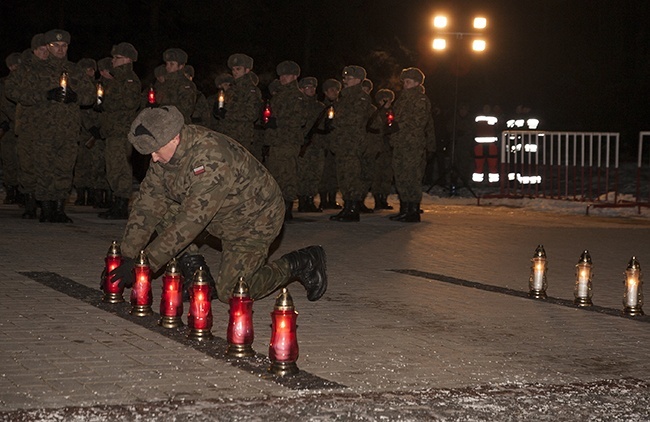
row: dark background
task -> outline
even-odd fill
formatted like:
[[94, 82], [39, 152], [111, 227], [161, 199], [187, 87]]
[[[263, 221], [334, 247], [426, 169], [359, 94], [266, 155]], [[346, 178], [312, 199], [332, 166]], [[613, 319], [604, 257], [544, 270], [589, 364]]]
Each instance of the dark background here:
[[[623, 150], [635, 156], [638, 131], [650, 130], [648, 94], [650, 90], [650, 2], [643, 0], [612, 1], [606, 0], [511, 0], [442, 2], [415, 0], [230, 0], [115, 0], [105, 1], [55, 0], [45, 1], [1, 0], [0, 5], [1, 56], [28, 48], [33, 34], [56, 28], [66, 29], [73, 35], [68, 56], [74, 62], [85, 56], [97, 59], [110, 55], [111, 46], [122, 41], [132, 42], [141, 56], [134, 67], [145, 85], [151, 82], [154, 67], [162, 63], [162, 52], [169, 47], [180, 47], [190, 54], [188, 63], [196, 68], [196, 85], [207, 95], [214, 93], [213, 77], [227, 69], [225, 65], [230, 54], [242, 51], [255, 59], [254, 70], [260, 77], [262, 89], [275, 77], [275, 65], [283, 60], [294, 60], [302, 66], [302, 76], [317, 76], [320, 82], [331, 77], [340, 78], [341, 69], [350, 63], [364, 66], [377, 89], [384, 87], [399, 89], [398, 78], [401, 68], [418, 65], [425, 73], [427, 92], [433, 103], [448, 111], [453, 109], [457, 59], [459, 64], [458, 101], [469, 103], [475, 113], [485, 104], [499, 104], [509, 116], [518, 104], [528, 104], [542, 121], [540, 129], [621, 132]], [[462, 44], [453, 45], [448, 53], [436, 53], [430, 47], [433, 35], [431, 21], [435, 12], [446, 10], [455, 19], [453, 31], [468, 32], [472, 17], [482, 12], [488, 19], [488, 50], [481, 55], [471, 54]]]

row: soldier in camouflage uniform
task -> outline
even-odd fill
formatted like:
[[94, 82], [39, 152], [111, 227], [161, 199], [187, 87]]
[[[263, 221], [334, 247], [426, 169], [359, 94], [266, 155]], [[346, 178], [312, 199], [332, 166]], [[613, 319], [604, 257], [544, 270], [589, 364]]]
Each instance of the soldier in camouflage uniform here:
[[266, 125], [265, 142], [269, 147], [269, 155], [266, 161], [267, 167], [280, 186], [285, 202], [285, 220], [291, 220], [293, 201], [297, 198], [298, 188], [297, 162], [301, 147], [304, 142], [304, 137], [309, 130], [306, 126], [309, 119], [307, 101], [303, 93], [299, 90], [297, 79], [300, 73], [300, 68], [298, 64], [292, 61], [283, 61], [277, 65], [276, 70], [281, 84], [276, 94], [272, 97], [270, 102], [272, 113], [271, 121]]
[[[152, 163], [135, 199], [121, 244], [124, 263], [113, 271], [115, 279], [128, 286], [133, 282], [134, 259], [140, 250], [144, 251], [154, 272], [164, 267], [170, 260], [184, 251], [204, 230], [222, 240], [222, 260], [216, 284], [216, 292], [219, 300], [227, 304], [238, 278], [243, 277], [249, 286], [251, 297], [258, 300], [297, 279], [306, 287], [308, 300], [318, 300], [326, 292], [327, 284], [325, 251], [319, 246], [312, 246], [289, 253], [272, 262], [267, 262], [269, 247], [281, 231], [284, 211], [283, 199], [279, 186], [261, 163], [252, 156], [243, 146], [224, 135], [200, 126], [183, 124], [183, 117], [175, 107], [164, 107], [142, 110], [130, 128], [129, 139], [141, 154], [152, 154]], [[207, 268], [201, 255], [183, 272], [187, 282], [199, 266]], [[155, 230], [158, 235], [150, 241]]]
[[[16, 102], [10, 100], [5, 96], [4, 91], [5, 77], [0, 82], [0, 111], [2, 115], [0, 119], [0, 162], [2, 162], [2, 167], [3, 183], [6, 191], [6, 195], [4, 201], [5, 204], [14, 204], [20, 202], [19, 196], [19, 165], [17, 151], [17, 137], [15, 131]], [[11, 53], [6, 59], [6, 63], [11, 75], [20, 65], [22, 60], [20, 53]]]
[[131, 162], [132, 152], [132, 147], [127, 138], [128, 128], [130, 124], [136, 116], [140, 106], [141, 84], [140, 80], [133, 70], [133, 62], [137, 61], [138, 53], [132, 44], [125, 42], [112, 46], [112, 67], [104, 84], [104, 94], [101, 106], [100, 121], [101, 133], [105, 140], [106, 177], [113, 194], [113, 204], [109, 210], [99, 213], [99, 217], [107, 219], [128, 219], [128, 204], [132, 193], [133, 173]]
[[404, 222], [420, 222], [420, 216], [419, 211], [422, 194], [423, 162], [426, 149], [426, 138], [425, 129], [431, 113], [431, 105], [429, 100], [419, 87], [424, 82], [424, 75], [420, 69], [412, 67], [403, 70], [399, 75], [404, 87], [394, 105], [395, 122], [393, 126], [394, 133], [390, 137], [390, 142], [393, 149], [393, 165], [396, 188], [400, 198], [400, 212], [388, 218], [392, 220]]
[[198, 93], [198, 91], [194, 83], [185, 76], [182, 70], [186, 63], [188, 58], [187, 53], [180, 49], [176, 48], [170, 48], [163, 53], [163, 59], [165, 62], [165, 68], [167, 72], [164, 76], [164, 82], [160, 84], [156, 84], [156, 98], [158, 106], [167, 105], [173, 105], [179, 109], [183, 114], [186, 124], [192, 123], [191, 117], [195, 109]]
[[[75, 165], [73, 182], [77, 196], [74, 204], [79, 206], [92, 205], [94, 197], [92, 191], [92, 187], [94, 180], [94, 159], [95, 151], [94, 147], [96, 143], [95, 139], [90, 132], [91, 128], [97, 128], [99, 124], [99, 119], [98, 114], [94, 109], [95, 105], [80, 106], [81, 114], [81, 130]], [[92, 83], [95, 84], [95, 74], [97, 70], [97, 66], [96, 61], [90, 58], [84, 58], [78, 61], [78, 64]]]
[[298, 212], [322, 212], [322, 208], [318, 207], [314, 204], [314, 197], [318, 192], [319, 183], [323, 172], [324, 162], [324, 140], [323, 136], [326, 132], [327, 116], [327, 110], [322, 102], [318, 101], [316, 97], [316, 89], [319, 81], [314, 77], [305, 77], [300, 80], [299, 87], [307, 99], [306, 105], [309, 110], [308, 126], [310, 129], [301, 148], [298, 160], [298, 195], [299, 203]]
[[[365, 200], [367, 193], [371, 190], [373, 181], [376, 173], [376, 159], [379, 151], [381, 140], [381, 130], [371, 128], [373, 121], [379, 117], [379, 113], [374, 105], [371, 106], [366, 126], [366, 134], [360, 148], [360, 163], [361, 167], [360, 176], [361, 186], [363, 194], [359, 208], [360, 213], [372, 213], [373, 209], [368, 208], [365, 204]], [[361, 82], [363, 90], [370, 96], [374, 86], [373, 82], [367, 78]]]
[[[37, 207], [35, 196], [37, 181], [37, 175], [34, 160], [34, 142], [39, 135], [39, 131], [44, 129], [38, 123], [40, 116], [38, 108], [20, 103], [16, 104], [15, 132], [18, 137], [17, 146], [17, 152], [19, 164], [19, 170], [18, 175], [20, 190], [24, 198], [25, 208], [22, 218], [27, 219], [35, 219], [37, 215]], [[25, 70], [21, 68], [40, 67], [45, 67], [49, 52], [42, 34], [36, 34], [31, 40], [31, 49], [23, 51], [21, 65], [16, 71], [9, 74], [8, 80], [12, 80], [17, 76], [22, 75]]]
[[[197, 88], [197, 98], [194, 111], [191, 116], [192, 122], [194, 124], [198, 124], [203, 126], [208, 127], [210, 111], [208, 104], [207, 99], [203, 93]], [[187, 78], [191, 81], [193, 81], [195, 74], [195, 70], [193, 66], [189, 65], [185, 65], [183, 68], [183, 72]]]
[[252, 71], [253, 65], [253, 59], [245, 54], [237, 53], [230, 56], [227, 63], [233, 77], [231, 88], [224, 92], [224, 103], [222, 108], [217, 101], [213, 106], [212, 113], [215, 123], [215, 130], [236, 139], [256, 157], [261, 161], [261, 151], [256, 147], [254, 126], [260, 115], [260, 110], [262, 102], [261, 93], [254, 80]]
[[372, 190], [375, 201], [375, 210], [380, 210], [384, 209], [391, 210], [394, 208], [387, 203], [387, 198], [390, 193], [393, 179], [392, 156], [392, 149], [389, 143], [389, 138], [387, 122], [387, 114], [391, 109], [395, 96], [394, 91], [387, 89], [381, 89], [375, 94], [375, 98], [378, 108], [378, 112], [373, 127], [379, 128], [380, 134], [377, 156], [376, 157], [376, 171], [374, 179], [372, 183]]
[[36, 192], [36, 199], [41, 201], [41, 222], [50, 222], [69, 223], [73, 221], [65, 214], [64, 206], [72, 187], [73, 169], [76, 156], [77, 143], [80, 135], [80, 105], [89, 105], [95, 101], [95, 87], [76, 64], [67, 60], [67, 50], [71, 35], [66, 31], [57, 29], [43, 34], [50, 54], [42, 66], [40, 64], [21, 67], [23, 71], [7, 85], [7, 96], [15, 102], [34, 107], [38, 117], [39, 135], [35, 140], [33, 155], [38, 173]]
[[218, 131], [218, 128], [221, 123], [221, 119], [216, 119], [212, 112], [215, 108], [220, 109], [219, 98], [221, 96], [225, 107], [225, 97], [226, 93], [231, 87], [234, 79], [231, 73], [221, 73], [215, 77], [215, 85], [218, 92], [207, 97], [207, 105], [209, 113], [209, 122], [208, 127], [213, 130]]
[[340, 221], [344, 222], [359, 221], [359, 209], [365, 195], [361, 182], [360, 165], [361, 148], [366, 134], [367, 121], [372, 112], [372, 102], [369, 96], [363, 89], [361, 83], [366, 78], [366, 72], [364, 68], [359, 66], [346, 66], [343, 71], [343, 81], [344, 87], [341, 93], [341, 97], [335, 105], [335, 115], [332, 123], [334, 138], [332, 149], [336, 157], [337, 171], [339, 185], [344, 201], [344, 209], [336, 215], [329, 217], [333, 221]]
[[[334, 134], [330, 133], [323, 135], [324, 153], [324, 160], [323, 173], [320, 179], [319, 187], [320, 209], [341, 209], [342, 207], [337, 203], [336, 198], [338, 186], [335, 157], [331, 150]], [[334, 105], [338, 100], [341, 89], [341, 82], [335, 79], [326, 79], [322, 85], [322, 90], [324, 95], [323, 100], [325, 107], [333, 109]]]

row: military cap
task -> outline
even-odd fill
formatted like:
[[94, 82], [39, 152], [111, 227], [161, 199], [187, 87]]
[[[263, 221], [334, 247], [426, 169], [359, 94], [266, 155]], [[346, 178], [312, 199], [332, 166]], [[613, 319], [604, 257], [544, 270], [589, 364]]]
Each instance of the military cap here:
[[165, 65], [158, 65], [154, 70], [154, 76], [157, 78], [163, 76], [165, 76], [167, 72], [166, 69]]
[[252, 82], [254, 86], [257, 86], [259, 83], [259, 76], [255, 73], [251, 71], [252, 72], [249, 72], [250, 77]]
[[180, 64], [184, 64], [188, 61], [188, 56], [186, 52], [181, 49], [177, 48], [171, 48], [166, 50], [163, 54], [163, 61], [168, 62], [172, 61], [176, 62]]
[[354, 65], [349, 65], [351, 66], [346, 66], [343, 70], [343, 74], [342, 72], [343, 77], [348, 76], [359, 79], [363, 81], [366, 77], [367, 74], [365, 69], [363, 67]]
[[83, 58], [78, 61], [78, 66], [84, 70], [91, 68], [95, 70], [97, 70], [97, 63], [94, 59], [90, 58]]
[[112, 69], [112, 58], [110, 57], [106, 57], [101, 59], [97, 62], [97, 67], [99, 71]]
[[112, 56], [120, 55], [129, 58], [134, 62], [138, 60], [138, 53], [134, 46], [127, 42], [122, 42], [113, 46], [111, 52]]
[[366, 78], [362, 80], [362, 87], [369, 88], [370, 91], [372, 91], [374, 86], [373, 82], [370, 79]]
[[234, 77], [229, 73], [220, 73], [215, 79], [215, 86], [219, 87], [218, 86], [224, 83], [227, 83], [232, 84], [234, 80]]
[[304, 88], [308, 86], [311, 86], [315, 88], [318, 86], [318, 82], [317, 78], [313, 77], [303, 77], [299, 82], [299, 86], [300, 88]]
[[376, 102], [380, 104], [384, 101], [392, 101], [395, 99], [395, 95], [393, 91], [389, 89], [381, 89], [376, 92], [375, 97]]
[[422, 83], [424, 82], [425, 76], [421, 70], [415, 67], [409, 67], [411, 68], [407, 68], [403, 69], [400, 75], [400, 80], [409, 79], [411, 79], [421, 84]]
[[300, 66], [296, 62], [292, 61], [283, 61], [277, 65], [276, 69], [277, 75], [293, 75], [300, 76]]
[[324, 92], [331, 88], [335, 88], [340, 91], [342, 86], [340, 81], [339, 81], [335, 79], [328, 79], [323, 82], [322, 87], [323, 92]]
[[277, 79], [275, 79], [269, 83], [268, 87], [269, 93], [273, 94], [272, 95], [276, 92], [277, 92], [281, 85], [280, 81]]
[[59, 29], [55, 29], [47, 32], [43, 35], [44, 39], [43, 41], [47, 44], [55, 42], [64, 42], [69, 44], [71, 39], [70, 33], [64, 30]]
[[175, 136], [179, 134], [184, 124], [184, 118], [181, 112], [174, 106], [169, 105], [156, 108], [147, 108], [140, 112], [133, 122], [128, 135], [128, 139], [137, 151], [144, 155], [150, 154], [158, 150], [169, 143]]
[[32, 51], [42, 46], [48, 45], [47, 44], [47, 42], [45, 42], [44, 34], [40, 33], [35, 35], [34, 35], [31, 40], [31, 49]]
[[195, 74], [195, 70], [193, 66], [191, 65], [187, 65], [183, 67], [183, 73], [189, 78], [193, 78]]
[[9, 54], [6, 58], [6, 66], [9, 68], [13, 66], [18, 65], [22, 62], [21, 53], [16, 52]]
[[241, 53], [237, 53], [231, 55], [228, 59], [227, 63], [229, 68], [231, 69], [236, 66], [241, 66], [245, 68], [252, 69], [253, 67], [253, 59], [249, 56]]

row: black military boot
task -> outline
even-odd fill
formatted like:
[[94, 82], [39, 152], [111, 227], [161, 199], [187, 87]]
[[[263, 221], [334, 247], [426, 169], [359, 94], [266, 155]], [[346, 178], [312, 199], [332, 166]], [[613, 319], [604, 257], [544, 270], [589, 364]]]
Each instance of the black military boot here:
[[407, 204], [400, 199], [400, 206], [398, 214], [394, 214], [390, 216], [389, 217], [390, 220], [396, 220], [398, 221], [406, 215], [407, 211]]
[[104, 207], [105, 203], [106, 190], [102, 189], [93, 189], [92, 193], [93, 197], [93, 208], [106, 208], [105, 205]]
[[298, 198], [298, 212], [305, 212], [305, 203], [306, 197], [302, 195], [299, 195]]
[[17, 203], [17, 194], [18, 192], [16, 187], [14, 186], [9, 186], [5, 185], [6, 194], [5, 198], [3, 202], [5, 204], [13, 204]]
[[387, 197], [384, 195], [380, 194], [376, 194], [375, 196], [374, 194], [375, 201], [375, 205], [374, 209], [377, 210], [391, 210], [394, 208], [388, 204], [387, 201]]
[[293, 206], [293, 201], [285, 200], [285, 212], [284, 221], [288, 221], [293, 220], [292, 210]]
[[50, 221], [54, 223], [71, 223], [74, 221], [68, 217], [65, 213], [64, 209], [65, 205], [65, 200], [60, 199], [55, 201], [55, 209]]
[[407, 211], [405, 215], [401, 218], [395, 221], [408, 222], [421, 222], [420, 211], [420, 204], [417, 202], [408, 202], [407, 205]]
[[77, 190], [76, 188], [77, 196], [77, 197], [74, 203], [74, 205], [79, 206], [83, 206], [87, 205], [87, 196], [89, 192], [87, 188], [78, 188]]
[[360, 221], [360, 216], [359, 207], [360, 201], [346, 200], [345, 201], [343, 210], [336, 215], [329, 218], [333, 221], [348, 222], [356, 222]]
[[290, 281], [297, 280], [306, 288], [308, 300], [315, 301], [321, 298], [326, 291], [327, 287], [326, 256], [324, 249], [320, 246], [310, 246], [305, 248], [285, 254], [281, 259], [286, 260], [289, 264], [291, 275]]
[[319, 206], [320, 210], [329, 209], [328, 198], [327, 192], [319, 192], [320, 201]]
[[328, 199], [329, 207], [327, 208], [334, 209], [342, 209], [343, 207], [339, 204], [336, 202], [337, 192], [333, 191], [328, 193]]
[[195, 272], [202, 266], [206, 274], [211, 293], [210, 300], [217, 299], [217, 294], [215, 281], [203, 256], [198, 254], [196, 255], [191, 255], [185, 252], [178, 260], [182, 275], [184, 279], [183, 284], [183, 301], [189, 301], [189, 292], [192, 287]]
[[36, 201], [34, 195], [28, 193], [24, 194], [25, 202], [25, 210], [21, 217], [24, 219], [35, 219], [37, 211]]
[[49, 201], [45, 200], [47, 201], [41, 201], [41, 211], [39, 221], [42, 222], [51, 222], [54, 212], [56, 202], [54, 201]]
[[313, 196], [305, 196], [304, 199], [303, 212], [315, 213], [316, 212], [322, 212], [322, 209], [320, 208], [315, 205]]

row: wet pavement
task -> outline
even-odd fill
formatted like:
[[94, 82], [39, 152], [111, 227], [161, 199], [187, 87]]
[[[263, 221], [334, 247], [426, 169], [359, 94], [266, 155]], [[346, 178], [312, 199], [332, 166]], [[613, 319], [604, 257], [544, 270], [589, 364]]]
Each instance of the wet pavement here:
[[[320, 214], [298, 214], [287, 226], [271, 258], [310, 244], [322, 244], [327, 252], [330, 286], [323, 300], [309, 303], [298, 283], [289, 287], [298, 311], [299, 375], [282, 378], [269, 373], [268, 346], [274, 295], [254, 303], [255, 357], [248, 359], [226, 358], [227, 306], [213, 301], [213, 339], [202, 342], [186, 338], [186, 328], [166, 329], [157, 325], [158, 316], [140, 317], [129, 315], [130, 304], [103, 304], [98, 286], [104, 258], [112, 240], [119, 240], [125, 222], [101, 220], [91, 208], [70, 206], [71, 226], [20, 220], [21, 210], [16, 206], [0, 205], [0, 421], [200, 420], [328, 420], [495, 421], [543, 420], [650, 421], [650, 316], [629, 317], [622, 313], [623, 273], [630, 258], [635, 255], [643, 268], [650, 262], [650, 219], [634, 217], [614, 218], [546, 213], [508, 207], [427, 204], [420, 224], [403, 224], [387, 220], [387, 212], [363, 215], [360, 223], [329, 222], [330, 211]], [[594, 263], [594, 307], [580, 309], [572, 304], [576, 264], [583, 250], [589, 250]], [[531, 259], [538, 244], [543, 244], [549, 260], [548, 300], [527, 297]], [[214, 273], [219, 264], [219, 252], [205, 246], [203, 251]], [[154, 311], [159, 310], [160, 277], [154, 283]]]

